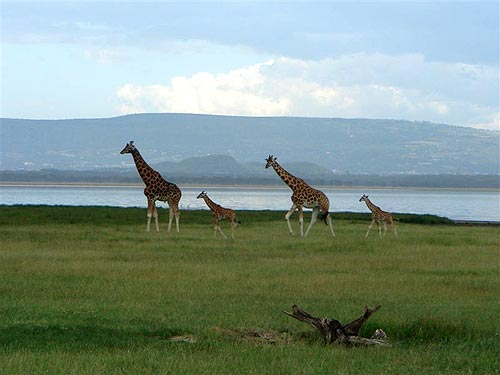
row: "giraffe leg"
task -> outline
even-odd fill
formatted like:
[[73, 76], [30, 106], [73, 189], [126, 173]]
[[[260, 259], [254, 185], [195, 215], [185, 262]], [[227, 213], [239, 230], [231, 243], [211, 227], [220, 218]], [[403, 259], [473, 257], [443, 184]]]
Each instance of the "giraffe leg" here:
[[217, 218], [212, 210], [213, 219], [214, 233], [213, 237], [216, 238], [216, 237], [218, 230], [218, 222]]
[[387, 229], [387, 224], [385, 220], [384, 222], [384, 230], [383, 237], [387, 236], [386, 235]]
[[169, 234], [170, 232], [174, 214], [174, 208], [173, 206], [169, 204], [169, 220], [167, 230]]
[[392, 228], [396, 237], [398, 237], [398, 234], [397, 229], [394, 223], [392, 224]]
[[295, 202], [285, 216], [285, 219], [287, 222], [290, 234], [293, 236], [294, 236], [294, 232], [291, 225], [290, 220], [289, 220], [291, 215], [292, 215], [295, 210], [297, 206]]
[[236, 224], [233, 218], [230, 222], [231, 228], [231, 236], [233, 240], [235, 238], [234, 234], [235, 232]]
[[153, 216], [153, 212], [155, 207], [155, 201], [151, 199], [148, 199], [147, 218], [147, 226], [146, 231], [148, 232], [150, 231], [150, 227], [151, 217]]
[[216, 227], [216, 231], [218, 231], [224, 239], [227, 239], [226, 235], [223, 232], [220, 226], [220, 223], [217, 223]]
[[365, 235], [365, 238], [368, 237], [370, 231], [375, 222], [375, 219], [372, 219], [372, 220]]
[[159, 232], [159, 231], [158, 214], [156, 205], [154, 205], [153, 209], [153, 213], [152, 217], [153, 216], [155, 220], [156, 231]]
[[379, 233], [379, 237], [382, 238], [381, 227], [380, 220], [377, 220], [377, 224]]
[[227, 236], [225, 235], [219, 225], [219, 231], [223, 238], [226, 239], [227, 239]]
[[173, 204], [170, 209], [172, 210], [173, 208], [173, 215], [175, 218], [176, 226], [176, 230], [178, 234], [180, 231], [179, 227], [180, 211], [177, 204]]
[[303, 229], [303, 221], [304, 223], [303, 214], [303, 210], [301, 206], [299, 206], [298, 209], [299, 224], [300, 228], [300, 236], [302, 237], [304, 236]]
[[331, 231], [332, 237], [336, 237], [335, 236], [332, 220], [331, 215], [328, 215], [327, 219], [328, 223], [329, 226]]
[[396, 237], [398, 237], [398, 235], [395, 223], [392, 217], [393, 216], [388, 216], [387, 222], [389, 226], [393, 231]]
[[307, 237], [309, 232], [313, 225], [317, 222], [317, 218], [320, 210], [319, 211], [319, 207], [314, 207], [313, 209], [310, 223], [306, 231], [305, 236]]

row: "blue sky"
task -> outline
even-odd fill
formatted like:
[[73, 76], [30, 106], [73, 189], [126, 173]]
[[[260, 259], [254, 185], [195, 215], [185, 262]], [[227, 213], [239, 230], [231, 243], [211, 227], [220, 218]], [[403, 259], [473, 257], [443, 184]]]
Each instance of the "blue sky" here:
[[252, 2], [50, 2], [18, 2], [2, 2], [2, 96], [0, 117], [45, 119], [109, 117], [139, 112], [181, 112], [260, 116], [297, 116], [390, 118], [437, 122], [499, 130], [499, 2], [404, 2]]

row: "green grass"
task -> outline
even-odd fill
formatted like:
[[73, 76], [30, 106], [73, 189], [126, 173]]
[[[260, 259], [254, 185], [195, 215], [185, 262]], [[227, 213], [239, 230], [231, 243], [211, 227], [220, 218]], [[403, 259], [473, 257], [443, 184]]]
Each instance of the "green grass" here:
[[[331, 239], [327, 226], [318, 222], [307, 239], [289, 237], [282, 212], [241, 212], [235, 240], [214, 239], [210, 213], [206, 211], [182, 211], [181, 216], [181, 234], [165, 233], [167, 210], [160, 210], [161, 233], [145, 233], [145, 210], [95, 207], [0, 206], [0, 374], [109, 374], [336, 374], [494, 374], [499, 369], [499, 259], [500, 229], [496, 227], [465, 227], [449, 225], [445, 219], [400, 216], [399, 239], [390, 233], [381, 241], [375, 229], [367, 240], [363, 237], [370, 219], [367, 215], [333, 214], [337, 237]], [[347, 348], [324, 345], [313, 329], [284, 315], [294, 302], [316, 316], [333, 317], [345, 322], [360, 316], [364, 305], [383, 307], [365, 325], [361, 334], [368, 336], [379, 327], [389, 335], [391, 348]], [[255, 330], [275, 331], [287, 338], [272, 345], [244, 334]], [[196, 343], [172, 342], [168, 338], [177, 335], [194, 335]]]

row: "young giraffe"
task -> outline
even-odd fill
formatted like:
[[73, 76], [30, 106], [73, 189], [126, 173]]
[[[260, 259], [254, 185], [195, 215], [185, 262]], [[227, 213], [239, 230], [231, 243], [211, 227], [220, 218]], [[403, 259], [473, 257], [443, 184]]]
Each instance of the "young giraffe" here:
[[384, 232], [383, 236], [385, 237], [387, 229], [387, 224], [392, 228], [396, 237], [398, 237], [398, 234], [391, 213], [384, 211], [377, 206], [371, 202], [367, 195], [363, 195], [359, 200], [359, 202], [364, 201], [369, 209], [371, 210], [372, 214], [372, 220], [370, 224], [366, 233], [365, 237], [368, 237], [369, 232], [375, 222], [377, 223], [379, 231], [380, 238], [382, 238], [381, 230], [380, 221], [383, 221], [384, 225]]
[[179, 202], [181, 198], [181, 191], [178, 186], [173, 183], [168, 182], [156, 171], [148, 165], [134, 145], [131, 140], [120, 153], [123, 154], [128, 153], [132, 154], [137, 170], [146, 186], [144, 190], [144, 194], [147, 198], [148, 203], [147, 216], [147, 232], [150, 228], [151, 217], [155, 217], [156, 231], [159, 231], [158, 216], [156, 206], [156, 200], [167, 202], [169, 206], [169, 215], [168, 232], [170, 232], [173, 218], [175, 215], [176, 228], [179, 233], [179, 219], [180, 213], [179, 206]]
[[205, 191], [202, 191], [196, 198], [203, 198], [205, 202], [210, 209], [212, 213], [214, 222], [214, 237], [216, 237], [216, 233], [219, 232], [225, 240], [227, 238], [221, 229], [220, 224], [220, 220], [226, 220], [230, 223], [231, 229], [231, 236], [234, 240], [234, 231], [237, 226], [240, 222], [236, 220], [235, 212], [231, 209], [225, 208], [214, 202], [209, 198]]
[[266, 160], [266, 169], [272, 167], [281, 179], [292, 189], [293, 193], [291, 197], [292, 202], [292, 206], [285, 216], [290, 233], [293, 237], [294, 233], [290, 223], [290, 217], [296, 209], [298, 210], [300, 229], [300, 235], [304, 237], [303, 228], [303, 207], [309, 208], [313, 208], [311, 221], [304, 235], [307, 236], [313, 225], [316, 223], [319, 212], [323, 212], [321, 219], [329, 226], [332, 236], [335, 236], [331, 216], [329, 212], [329, 201], [326, 195], [322, 192], [309, 186], [304, 180], [296, 177], [291, 174], [278, 164], [277, 158], [270, 155]]

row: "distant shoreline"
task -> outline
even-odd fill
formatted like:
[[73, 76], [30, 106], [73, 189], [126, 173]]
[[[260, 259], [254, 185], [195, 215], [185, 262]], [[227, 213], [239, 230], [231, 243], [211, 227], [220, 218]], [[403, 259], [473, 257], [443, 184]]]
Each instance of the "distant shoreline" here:
[[[0, 187], [69, 187], [80, 188], [84, 187], [93, 188], [141, 188], [145, 185], [136, 183], [99, 183], [91, 182], [87, 183], [83, 182], [0, 182]], [[344, 190], [415, 190], [468, 191], [477, 191], [500, 192], [500, 189], [496, 188], [460, 187], [417, 187], [407, 186], [403, 187], [399, 186], [351, 186], [329, 185], [318, 185], [310, 184], [317, 188], [322, 188]], [[222, 188], [235, 189], [239, 188], [244, 189], [281, 190], [288, 190], [289, 188], [285, 186], [276, 184], [270, 185], [234, 184], [208, 184], [177, 184], [182, 188]]]

